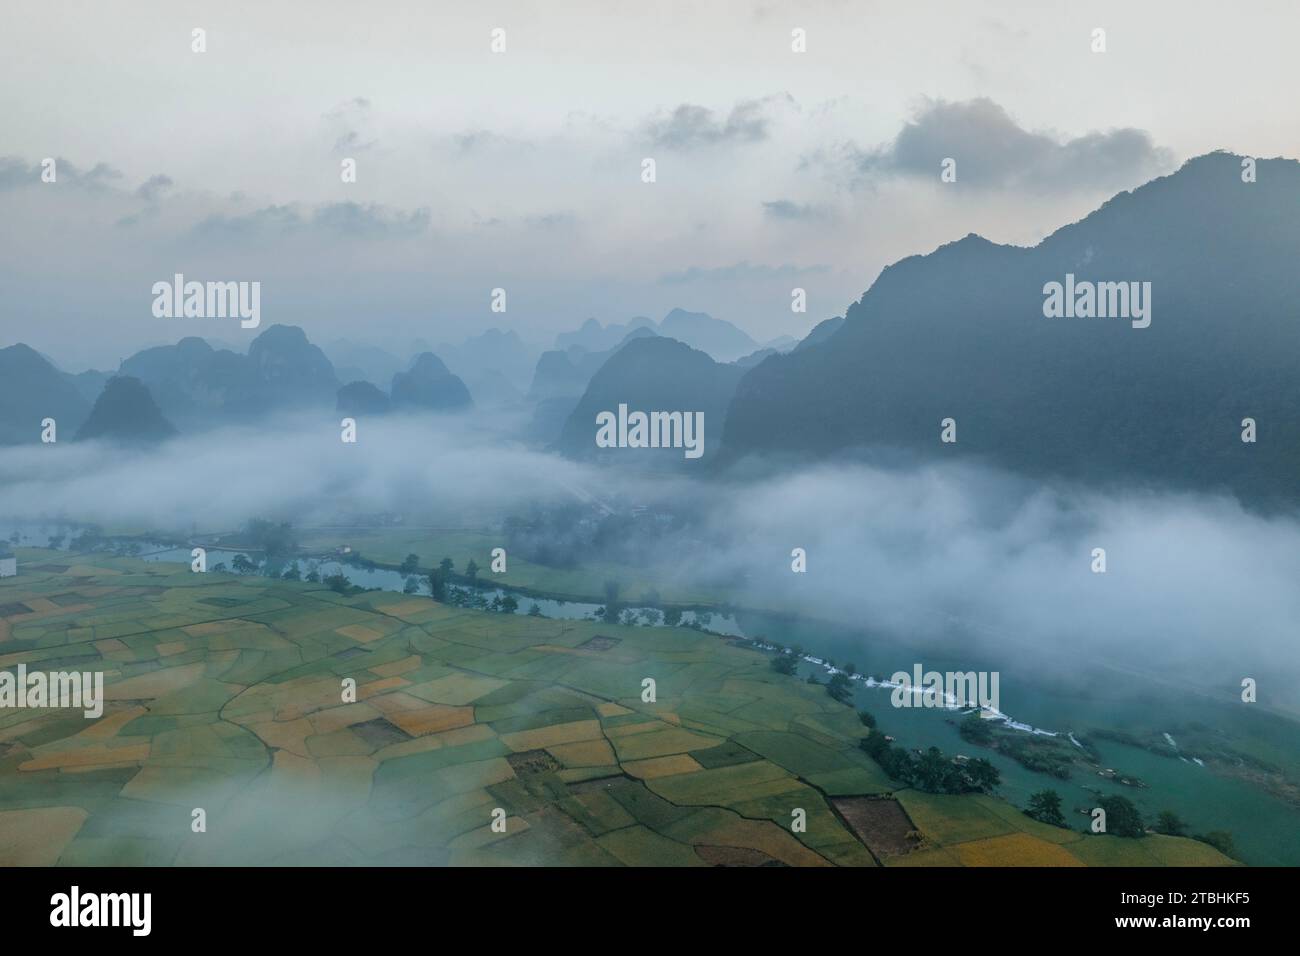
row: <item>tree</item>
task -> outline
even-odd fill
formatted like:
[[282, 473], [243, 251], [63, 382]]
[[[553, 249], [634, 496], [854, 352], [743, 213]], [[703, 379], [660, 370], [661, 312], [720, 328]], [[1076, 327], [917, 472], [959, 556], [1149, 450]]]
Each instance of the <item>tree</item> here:
[[873, 714], [865, 710], [860, 710], [858, 713], [859, 719], [864, 726], [870, 729], [875, 729], [877, 725], [877, 720]]
[[932, 747], [927, 749], [915, 763], [915, 773], [916, 785], [923, 790], [936, 793], [953, 792], [953, 777], [957, 775], [955, 768], [938, 747]]
[[292, 525], [287, 522], [274, 522], [259, 518], [248, 521], [241, 538], [253, 548], [263, 550], [268, 563], [281, 560], [293, 554], [298, 548], [294, 537]]
[[1194, 835], [1192, 839], [1208, 844], [1226, 856], [1236, 859], [1237, 853], [1233, 839], [1229, 831], [1212, 831], [1208, 833]]
[[241, 574], [250, 573], [256, 569], [256, 565], [244, 553], [239, 553], [232, 559], [232, 567], [235, 572]]
[[990, 793], [1000, 784], [1000, 773], [991, 762], [983, 758], [977, 758], [966, 764], [966, 775], [971, 785], [979, 792]]
[[500, 610], [504, 613], [515, 614], [518, 609], [518, 600], [511, 594], [506, 594], [501, 600], [501, 605]]
[[1106, 832], [1113, 835], [1132, 838], [1143, 837], [1145, 830], [1140, 813], [1136, 806], [1124, 796], [1118, 794], [1102, 797], [1097, 804], [1106, 812]]
[[536, 602], [533, 602], [528, 611], [528, 616], [535, 617], [541, 617], [542, 615], [540, 607]]
[[[445, 578], [450, 578], [454, 571], [454, 561], [449, 557], [444, 557], [439, 563], [439, 568]], [[473, 568], [472, 572], [467, 568], [467, 576], [473, 578], [478, 569], [471, 559], [470, 564]]]
[[619, 582], [613, 579], [606, 579], [603, 586], [607, 606], [608, 605], [617, 603], [620, 590]]
[[1156, 823], [1151, 828], [1158, 833], [1171, 836], [1185, 836], [1187, 829], [1187, 824], [1179, 818], [1177, 814], [1169, 810], [1164, 810], [1159, 813]]
[[787, 675], [793, 675], [796, 673], [797, 661], [793, 655], [785, 654], [777, 654], [770, 660], [770, 665], [774, 671]]
[[443, 603], [447, 603], [447, 589], [443, 571], [440, 567], [430, 572], [428, 576], [431, 595], [436, 602]]
[[282, 580], [297, 581], [301, 580], [302, 575], [296, 563], [289, 565], [281, 575]]
[[323, 583], [333, 591], [337, 593], [344, 594], [348, 593], [352, 586], [350, 580], [340, 572], [324, 577]]
[[399, 570], [402, 575], [414, 575], [418, 569], [419, 559], [418, 555], [410, 552], [405, 558], [401, 564]]
[[404, 582], [403, 593], [406, 594], [414, 594], [418, 592], [419, 588], [419, 584], [418, 579], [414, 576], [408, 576]]
[[[465, 573], [465, 577], [472, 582], [476, 580], [477, 575], [479, 571], [479, 567], [473, 559], [470, 559], [466, 566]], [[450, 559], [444, 559], [444, 561], [450, 570]]]
[[851, 681], [845, 673], [836, 673], [831, 676], [826, 686], [828, 694], [838, 702], [847, 704], [851, 702], [853, 693]]
[[973, 711], [960, 721], [959, 732], [962, 738], [970, 742], [988, 746], [993, 740], [993, 733], [988, 721], [981, 717], [979, 711]]
[[669, 608], [664, 611], [664, 625], [671, 627], [675, 627], [680, 624], [682, 616], [682, 611], [678, 608]]
[[1032, 794], [1025, 812], [1031, 818], [1046, 824], [1062, 828], [1067, 828], [1067, 824], [1061, 809], [1062, 804], [1060, 795], [1055, 790], [1047, 789]]

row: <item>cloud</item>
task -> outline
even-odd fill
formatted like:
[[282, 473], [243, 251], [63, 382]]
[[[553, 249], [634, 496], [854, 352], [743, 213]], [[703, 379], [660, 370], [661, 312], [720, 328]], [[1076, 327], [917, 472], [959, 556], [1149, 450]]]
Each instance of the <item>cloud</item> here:
[[[440, 527], [471, 515], [498, 516], [594, 497], [637, 501], [681, 516], [685, 530], [638, 554], [648, 572], [694, 590], [728, 586], [729, 598], [740, 607], [783, 607], [849, 625], [864, 637], [850, 659], [879, 671], [928, 658], [877, 653], [874, 635], [890, 635], [909, 656], [958, 640], [962, 655], [977, 654], [1012, 679], [1052, 677], [1082, 681], [1086, 668], [1117, 665], [1234, 699], [1242, 676], [1269, 675], [1269, 706], [1300, 707], [1300, 662], [1294, 652], [1294, 622], [1300, 615], [1300, 524], [1294, 516], [1253, 515], [1229, 498], [1144, 491], [1102, 493], [1028, 481], [990, 469], [950, 463], [914, 468], [881, 468], [861, 464], [817, 465], [756, 477], [675, 478], [590, 466], [524, 448], [505, 438], [514, 422], [477, 413], [464, 416], [381, 417], [368, 422], [364, 455], [341, 454], [335, 416], [311, 415], [180, 437], [144, 453], [79, 442], [0, 449], [4, 520], [57, 515], [115, 525], [207, 530], [236, 527], [251, 517], [272, 517], [298, 524], [335, 523], [342, 512], [394, 511]], [[797, 545], [809, 555], [806, 575], [790, 573], [790, 549]], [[1107, 547], [1108, 572], [1091, 574], [1091, 548]], [[436, 457], [411, 457], [412, 447], [438, 448]], [[193, 481], [195, 474], [234, 476], [221, 482]]]
[[657, 282], [671, 285], [705, 281], [711, 282], [744, 281], [791, 278], [804, 275], [824, 273], [830, 271], [827, 265], [798, 266], [790, 264], [774, 266], [752, 263], [744, 261], [729, 266], [710, 268], [693, 267], [680, 271], [661, 275]]
[[526, 217], [525, 222], [531, 228], [544, 230], [571, 229], [578, 225], [578, 217], [568, 211], [560, 211], [539, 215]]
[[955, 159], [958, 183], [984, 189], [1027, 189], [1039, 192], [1066, 192], [1084, 189], [1114, 190], [1130, 187], [1171, 169], [1175, 159], [1169, 150], [1156, 146], [1148, 132], [1133, 127], [1090, 133], [1066, 140], [1044, 132], [1031, 132], [1021, 127], [1002, 106], [985, 97], [959, 102], [930, 100], [890, 143], [866, 152], [850, 146], [848, 154], [855, 175], [863, 179], [882, 174], [926, 177], [938, 182], [943, 159]]
[[806, 203], [800, 203], [785, 199], [767, 201], [762, 203], [765, 215], [773, 219], [792, 221], [823, 221], [830, 218], [830, 211], [824, 206]]
[[164, 174], [157, 174], [152, 176], [135, 191], [137, 196], [151, 202], [161, 197], [164, 192], [174, 185], [174, 181], [168, 176]]
[[337, 105], [325, 113], [322, 117], [336, 136], [333, 148], [334, 153], [358, 153], [374, 147], [377, 143], [376, 139], [366, 139], [357, 127], [366, 127], [371, 124], [372, 110], [372, 103], [364, 97], [356, 97]]
[[246, 214], [233, 216], [213, 215], [199, 222], [192, 230], [193, 235], [205, 238], [242, 240], [258, 237], [284, 235], [310, 231], [321, 231], [354, 238], [379, 239], [411, 237], [427, 231], [431, 218], [429, 209], [418, 209], [407, 212], [374, 203], [338, 202], [307, 208], [299, 204], [271, 205]]
[[709, 146], [760, 142], [769, 138], [771, 121], [767, 114], [770, 98], [741, 101], [726, 115], [699, 105], [684, 104], [665, 114], [661, 114], [647, 121], [644, 127], [644, 135], [654, 147], [684, 150]]
[[[112, 184], [124, 178], [123, 173], [111, 165], [101, 162], [86, 170], [66, 159], [60, 157], [55, 160], [56, 181], [53, 185], [69, 185], [97, 192], [115, 188]], [[0, 191], [42, 184], [43, 167], [40, 162], [29, 165], [18, 156], [0, 157]]]
[[[1294, 653], [1294, 622], [1300, 613], [1300, 594], [1291, 583], [1300, 572], [1300, 525], [1295, 516], [1259, 516], [1229, 498], [1145, 491], [1097, 493], [1060, 484], [1039, 484], [979, 466], [943, 465], [897, 469], [850, 465], [813, 466], [711, 489], [697, 535], [709, 544], [690, 565], [692, 581], [745, 581], [748, 593], [735, 599], [742, 606], [802, 606], [813, 614], [903, 638], [913, 649], [943, 643], [957, 631], [961, 646], [1023, 674], [1029, 659], [1047, 658], [1064, 681], [1090, 667], [1118, 664], [1211, 690], [1227, 703], [1236, 700], [1241, 678], [1267, 672], [1276, 691], [1269, 704], [1300, 712], [1300, 661]], [[790, 574], [788, 554], [795, 543], [807, 551], [808, 573]], [[1109, 567], [1105, 575], [1091, 573], [1091, 550], [1106, 547]]]

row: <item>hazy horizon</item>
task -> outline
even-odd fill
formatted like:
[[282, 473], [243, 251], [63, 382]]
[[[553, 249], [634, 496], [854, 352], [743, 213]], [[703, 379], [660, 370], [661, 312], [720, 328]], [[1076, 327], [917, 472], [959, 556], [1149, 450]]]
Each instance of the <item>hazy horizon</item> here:
[[[319, 3], [309, 19], [259, 4], [134, 5], [130, 15], [92, 4], [11, 3], [0, 45], [0, 106], [10, 120], [0, 158], [0, 212], [7, 220], [0, 270], [8, 306], [0, 336], [53, 352], [70, 368], [107, 367], [141, 347], [195, 335], [245, 343], [256, 331], [164, 323], [149, 313], [151, 283], [180, 272], [199, 279], [262, 281], [264, 324], [300, 324], [315, 343], [344, 338], [390, 347], [417, 338], [457, 342], [489, 327], [512, 329], [540, 346], [590, 317], [615, 324], [681, 307], [730, 321], [760, 341], [804, 333], [819, 321], [842, 313], [889, 263], [974, 232], [995, 241], [1028, 244], [1191, 157], [1220, 147], [1254, 156], [1300, 156], [1300, 125], [1277, 122], [1300, 71], [1286, 47], [1286, 3], [1255, 4], [1247, 17], [1224, 18], [1212, 4], [1075, 5], [973, 3], [936, 11], [921, 5], [731, 2], [713, 7], [506, 3], [487, 10], [437, 10], [401, 3], [367, 24], [366, 44], [354, 45], [352, 4]], [[958, 157], [958, 183], [940, 185], [937, 157]], [[58, 159], [58, 183], [40, 182], [42, 158]], [[791, 314], [791, 288], [807, 290], [807, 313]], [[507, 313], [489, 311], [492, 289], [509, 291]], [[807, 53], [792, 53], [791, 30], [806, 30]], [[644, 157], [657, 160], [656, 182], [639, 180]], [[1095, 27], [1108, 30], [1105, 53], [1090, 51]], [[192, 28], [206, 29], [206, 52], [191, 51]], [[493, 28], [506, 30], [505, 53], [489, 50]], [[341, 183], [342, 160], [356, 160], [356, 182]]]

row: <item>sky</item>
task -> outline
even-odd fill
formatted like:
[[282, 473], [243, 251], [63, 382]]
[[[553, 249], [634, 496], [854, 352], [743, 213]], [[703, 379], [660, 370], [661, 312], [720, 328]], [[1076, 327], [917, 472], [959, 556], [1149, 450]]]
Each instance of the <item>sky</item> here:
[[[1300, 12], [1293, 3], [902, 2], [474, 3], [46, 2], [6, 0], [0, 18], [0, 348], [21, 340], [50, 354], [66, 369], [110, 368], [140, 348], [196, 334], [244, 347], [256, 333], [232, 319], [162, 319], [152, 315], [152, 285], [181, 271], [188, 279], [262, 282], [262, 324], [300, 324], [317, 343], [344, 338], [405, 350], [414, 339], [457, 341], [492, 327], [512, 329], [541, 347], [589, 317], [613, 323], [683, 307], [732, 321], [760, 341], [805, 333], [820, 320], [842, 314], [887, 264], [975, 232], [1000, 242], [1028, 244], [1191, 157], [1219, 147], [1248, 155], [1300, 157], [1300, 121], [1292, 103], [1300, 72], [1292, 47]], [[40, 161], [56, 158], [57, 181], [42, 183]], [[791, 312], [792, 289], [806, 289], [807, 313]], [[956, 182], [940, 182], [942, 159], [956, 159]], [[494, 288], [507, 290], [505, 313], [489, 309]], [[505, 52], [491, 52], [492, 30], [505, 30]], [[794, 29], [806, 31], [806, 53], [791, 50]], [[345, 159], [356, 160], [356, 182], [340, 180]], [[193, 51], [193, 29], [205, 29], [206, 51]], [[655, 160], [655, 182], [642, 182], [644, 159]], [[1105, 52], [1093, 52], [1097, 28], [1105, 31]]]

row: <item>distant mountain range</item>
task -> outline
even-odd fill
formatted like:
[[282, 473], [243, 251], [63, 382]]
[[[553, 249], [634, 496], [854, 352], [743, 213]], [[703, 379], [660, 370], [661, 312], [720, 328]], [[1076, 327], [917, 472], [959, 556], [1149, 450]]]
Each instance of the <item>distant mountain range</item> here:
[[66, 374], [25, 344], [0, 350], [0, 443], [39, 441], [41, 419], [54, 416], [63, 435], [92, 418], [90, 396], [113, 398], [95, 421], [117, 408], [135, 408], [141, 422], [155, 420], [143, 395], [117, 379], [138, 379], [163, 421], [185, 431], [304, 405], [372, 415], [388, 409], [457, 411], [479, 404], [453, 361], [483, 386], [488, 404], [533, 406], [529, 437], [576, 457], [651, 462], [682, 460], [672, 452], [619, 456], [596, 446], [597, 414], [619, 410], [705, 413], [705, 457], [714, 469], [757, 458], [774, 465], [849, 454], [908, 461], [981, 460], [1029, 476], [1232, 491], [1247, 500], [1296, 500], [1300, 468], [1300, 216], [1300, 162], [1258, 159], [1255, 182], [1242, 181], [1242, 157], [1217, 152], [1189, 161], [1177, 172], [1115, 197], [1083, 219], [1058, 230], [1033, 247], [999, 245], [974, 235], [890, 265], [844, 316], [825, 320], [794, 346], [787, 337], [762, 347], [733, 324], [676, 308], [657, 324], [645, 318], [607, 327], [591, 319], [536, 358], [526, 390], [513, 384], [533, 361], [531, 348], [512, 333], [489, 329], [461, 345], [425, 351], [408, 363], [373, 348], [335, 342], [334, 356], [369, 375], [394, 367], [387, 393], [371, 378], [342, 379], [332, 361], [296, 327], [271, 326], [242, 355], [195, 338], [134, 354], [117, 373]]
[[[588, 319], [577, 332], [559, 334], [556, 339], [556, 350], [565, 351], [576, 346], [588, 352], [610, 351], [626, 340], [631, 333], [642, 330], [677, 340], [708, 354], [716, 361], [730, 362], [759, 350], [761, 346], [746, 333], [730, 322], [714, 318], [704, 313], [690, 312], [679, 308], [671, 310], [658, 325], [642, 316], [622, 325], [614, 324], [603, 326], [596, 319]], [[777, 343], [768, 343], [777, 347], [793, 345], [795, 341], [786, 336]]]
[[127, 376], [116, 376], [109, 379], [102, 393], [96, 401], [88, 417], [75, 436], [78, 441], [94, 439], [109, 440], [120, 443], [153, 443], [172, 437], [177, 433], [175, 427], [165, 419], [146, 386], [138, 379]]
[[[743, 376], [728, 411], [721, 462], [756, 456], [805, 460], [851, 450], [890, 451], [925, 460], [974, 457], [1034, 476], [1056, 475], [1093, 482], [1138, 481], [1201, 489], [1228, 489], [1248, 498], [1297, 498], [1300, 470], [1300, 162], [1259, 159], [1256, 182], [1242, 182], [1242, 157], [1217, 152], [1189, 161], [1177, 172], [1115, 197], [1081, 221], [1061, 228], [1032, 248], [998, 245], [975, 235], [889, 266], [836, 327], [823, 323], [792, 353], [770, 357]], [[1074, 291], [1083, 310], [1087, 283], [1150, 283], [1150, 326], [1140, 318], [1045, 317], [1051, 282]], [[957, 443], [941, 443], [941, 420], [955, 419]], [[1256, 422], [1257, 442], [1242, 442], [1243, 418]], [[1105, 289], [1110, 305], [1122, 305], [1117, 286]]]
[[0, 444], [38, 443], [41, 439], [42, 421], [52, 417], [56, 424], [56, 435], [72, 436], [85, 420], [90, 410], [90, 403], [81, 393], [72, 377], [60, 371], [34, 349], [20, 343], [0, 350]]
[[602, 411], [617, 415], [621, 404], [630, 412], [677, 412], [703, 415], [703, 458], [715, 452], [721, 437], [730, 400], [745, 370], [739, 365], [715, 362], [710, 356], [679, 341], [661, 336], [637, 337], [620, 347], [599, 369], [565, 421], [556, 447], [568, 456], [632, 463], [645, 463], [660, 467], [679, 467], [692, 460], [683, 454], [683, 448], [601, 448], [596, 445], [597, 417]]
[[476, 398], [492, 396], [489, 404], [507, 404], [520, 399], [529, 386], [540, 351], [522, 340], [516, 332], [490, 328], [458, 344], [444, 343], [425, 351], [431, 351], [442, 360], [450, 371], [464, 380]]
[[392, 379], [391, 398], [394, 409], [411, 409], [444, 411], [465, 409], [473, 405], [469, 391], [459, 377], [451, 373], [443, 362], [434, 353], [426, 352], [416, 357], [408, 371], [397, 373]]

